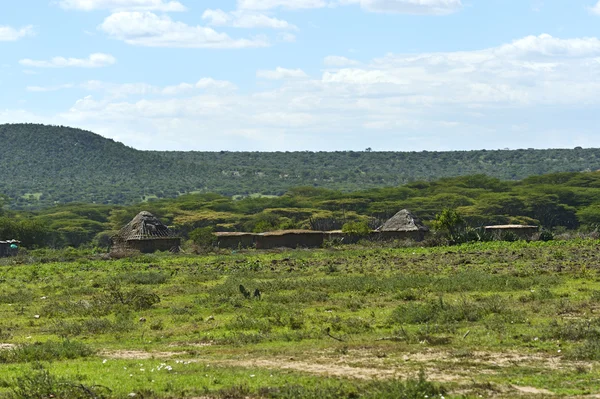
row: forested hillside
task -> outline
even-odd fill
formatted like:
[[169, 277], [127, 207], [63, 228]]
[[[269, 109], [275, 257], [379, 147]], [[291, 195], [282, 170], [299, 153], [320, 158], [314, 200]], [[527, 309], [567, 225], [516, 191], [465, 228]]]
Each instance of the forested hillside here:
[[30, 124], [0, 125], [0, 193], [8, 196], [10, 207], [14, 209], [36, 209], [60, 203], [82, 202], [108, 204], [132, 204], [147, 200], [176, 197], [185, 193], [217, 193], [226, 196], [259, 194], [280, 196], [295, 186], [323, 187], [348, 192], [370, 188], [393, 187], [416, 181], [430, 181], [445, 177], [484, 174], [504, 180], [519, 180], [530, 176], [556, 172], [577, 171], [591, 171], [600, 169], [600, 149], [511, 150], [438, 152], [355, 152], [351, 151], [329, 152], [162, 152], [140, 151], [87, 131], [65, 127]]

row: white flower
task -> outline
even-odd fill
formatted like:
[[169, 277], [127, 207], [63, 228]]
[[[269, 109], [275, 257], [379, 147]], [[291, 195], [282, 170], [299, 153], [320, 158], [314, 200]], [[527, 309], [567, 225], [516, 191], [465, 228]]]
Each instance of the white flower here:
[[101, 362], [104, 364], [107, 363], [107, 359], [105, 359]]

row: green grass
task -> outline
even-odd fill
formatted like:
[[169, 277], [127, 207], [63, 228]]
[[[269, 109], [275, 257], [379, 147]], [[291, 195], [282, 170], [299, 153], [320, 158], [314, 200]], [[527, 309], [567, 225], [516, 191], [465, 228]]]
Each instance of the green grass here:
[[[600, 360], [600, 265], [599, 240], [575, 240], [550, 242], [489, 243], [437, 248], [371, 248], [356, 246], [318, 250], [221, 252], [202, 256], [157, 254], [114, 260], [102, 260], [90, 253], [37, 252], [0, 262], [0, 343], [8, 349], [0, 349], [0, 397], [16, 397], [15, 387], [31, 384], [47, 389], [69, 386], [73, 396], [99, 386], [98, 397], [117, 398], [136, 392], [146, 398], [215, 397], [287, 397], [412, 398], [442, 394], [446, 397], [513, 396], [526, 395], [512, 386], [541, 388], [562, 395], [600, 394]], [[260, 297], [243, 295], [240, 285], [249, 293], [260, 290]]]

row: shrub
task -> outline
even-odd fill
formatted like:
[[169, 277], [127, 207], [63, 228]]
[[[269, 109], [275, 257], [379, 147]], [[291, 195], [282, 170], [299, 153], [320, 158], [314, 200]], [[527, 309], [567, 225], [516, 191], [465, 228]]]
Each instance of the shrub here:
[[211, 248], [216, 243], [217, 237], [213, 234], [215, 230], [211, 227], [204, 227], [202, 228], [198, 228], [189, 233], [189, 237], [198, 247], [205, 248]]
[[111, 391], [109, 388], [97, 385], [87, 386], [79, 382], [75, 382], [64, 378], [59, 378], [54, 376], [41, 366], [38, 365], [33, 367], [32, 371], [15, 378], [15, 379], [10, 385], [11, 391], [7, 397], [11, 399], [30, 399], [53, 398], [86, 399], [104, 399], [110, 397]]
[[371, 230], [367, 222], [363, 221], [361, 222], [347, 222], [342, 226], [342, 230], [344, 233], [353, 234], [361, 236], [365, 236], [369, 234]]
[[551, 241], [554, 239], [554, 235], [551, 231], [545, 230], [543, 230], [539, 235], [539, 240], [544, 242]]
[[92, 355], [95, 352], [85, 344], [66, 340], [59, 342], [48, 341], [46, 342], [39, 342], [28, 344], [23, 344], [7, 350], [0, 351], [0, 363], [13, 363], [30, 362], [49, 361], [80, 358]]
[[130, 284], [153, 285], [157, 285], [167, 283], [169, 276], [163, 273], [159, 272], [134, 272], [130, 273], [123, 274], [119, 276], [119, 280]]

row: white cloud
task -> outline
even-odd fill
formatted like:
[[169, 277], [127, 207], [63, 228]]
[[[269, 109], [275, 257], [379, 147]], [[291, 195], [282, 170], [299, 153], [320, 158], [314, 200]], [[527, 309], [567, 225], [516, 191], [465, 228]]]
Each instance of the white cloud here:
[[99, 28], [114, 38], [133, 45], [152, 47], [214, 48], [233, 48], [264, 47], [269, 45], [268, 41], [261, 37], [250, 39], [234, 39], [224, 33], [220, 33], [211, 28], [200, 26], [191, 26], [184, 23], [174, 21], [166, 15], [160, 16], [150, 12], [120, 12], [109, 15], [100, 26]]
[[117, 10], [153, 11], [172, 12], [177, 12], [186, 11], [186, 7], [178, 1], [158, 0], [60, 0], [59, 5], [64, 9], [71, 9], [85, 11], [90, 11], [102, 9]]
[[597, 110], [600, 105], [600, 54], [596, 48], [594, 38], [561, 39], [541, 35], [519, 39], [505, 45], [473, 51], [402, 54], [390, 54], [354, 65], [329, 65], [319, 78], [310, 78], [303, 70], [281, 68], [257, 72], [257, 79], [279, 79], [279, 81], [259, 84], [257, 90], [230, 90], [232, 83], [206, 78], [197, 82], [161, 87], [143, 84], [114, 85], [98, 82], [87, 85], [97, 88], [91, 97], [83, 97], [71, 107], [53, 118], [53, 123], [89, 128], [138, 148], [166, 149], [241, 150], [327, 150], [370, 147], [399, 150], [523, 147], [566, 147], [593, 143], [600, 120]]
[[322, 8], [327, 6], [329, 4], [324, 0], [238, 0], [237, 5], [238, 9], [259, 10], [267, 10], [282, 7], [280, 8], [295, 9], [301, 9]]
[[72, 88], [75, 86], [72, 84], [63, 84], [65, 85], [51, 86], [30, 86], [26, 87], [26, 90], [30, 92], [49, 92], [61, 90], [66, 89]]
[[288, 32], [280, 32], [277, 36], [278, 41], [282, 42], [291, 43], [295, 42], [296, 40], [296, 35], [293, 34]]
[[398, 73], [391, 71], [374, 70], [352, 69], [342, 69], [335, 72], [325, 72], [322, 79], [324, 83], [345, 83], [367, 85], [373, 85], [385, 83], [404, 85], [408, 85], [411, 81], [405, 77], [403, 73]]
[[208, 21], [208, 24], [212, 26], [228, 26], [238, 28], [261, 28], [284, 29], [297, 29], [297, 27], [283, 20], [267, 16], [268, 15], [250, 11], [238, 10], [230, 12], [226, 12], [220, 9], [214, 10], [208, 9], [203, 13], [202, 18]]
[[268, 10], [278, 8], [283, 8], [295, 10], [302, 9], [310, 9], [328, 7], [334, 7], [340, 5], [359, 5], [365, 10], [371, 12], [411, 14], [432, 15], [444, 15], [453, 13], [461, 9], [463, 5], [461, 0], [237, 0], [238, 9], [245, 10]]
[[461, 0], [340, 0], [341, 4], [359, 4], [364, 9], [371, 12], [393, 13], [410, 14], [435, 15], [444, 15], [454, 13], [462, 8], [462, 4]]
[[104, 67], [112, 65], [116, 63], [116, 58], [109, 54], [95, 53], [85, 59], [73, 58], [55, 57], [50, 60], [46, 61], [27, 59], [23, 59], [18, 62], [22, 65], [28, 67], [45, 68], [61, 68], [70, 67], [93, 68]]
[[174, 95], [185, 92], [188, 92], [195, 89], [206, 90], [211, 90], [222, 91], [226, 92], [235, 90], [237, 89], [236, 85], [228, 81], [217, 80], [210, 78], [203, 78], [194, 84], [184, 83], [173, 86], [168, 86], [162, 89], [161, 88], [161, 93], [167, 95]]
[[178, 95], [197, 90], [201, 90], [207, 92], [230, 92], [237, 89], [236, 85], [228, 81], [218, 80], [211, 78], [203, 78], [195, 83], [182, 83], [175, 85], [160, 87], [144, 83], [129, 83], [121, 84], [92, 80], [79, 84], [73, 84], [71, 83], [53, 86], [28, 86], [26, 90], [32, 92], [47, 92], [68, 89], [81, 89], [90, 92], [103, 92], [106, 97], [114, 99], [119, 98], [125, 98], [133, 96], [149, 96], [156, 95], [169, 96]]
[[15, 41], [25, 37], [31, 36], [35, 35], [35, 31], [32, 25], [23, 27], [18, 29], [8, 26], [0, 25], [0, 41]]
[[274, 70], [261, 70], [257, 71], [256, 76], [262, 79], [276, 80], [289, 79], [301, 79], [308, 78], [308, 76], [303, 70], [299, 69], [289, 69], [278, 67]]
[[356, 61], [342, 56], [327, 56], [324, 60], [324, 62], [325, 66], [332, 67], [337, 67], [350, 66], [360, 64]]
[[592, 14], [600, 15], [600, 1], [598, 1], [598, 2], [595, 6], [591, 7], [590, 8], [590, 12], [594, 13]]
[[555, 38], [547, 34], [543, 34], [538, 36], [530, 36], [517, 40], [512, 43], [501, 46], [497, 51], [501, 55], [520, 57], [538, 56], [553, 57], [584, 57], [594, 55], [600, 55], [600, 40], [597, 38], [586, 38], [564, 39]]

